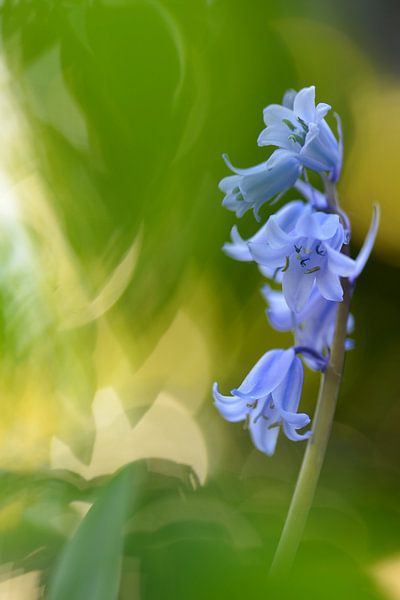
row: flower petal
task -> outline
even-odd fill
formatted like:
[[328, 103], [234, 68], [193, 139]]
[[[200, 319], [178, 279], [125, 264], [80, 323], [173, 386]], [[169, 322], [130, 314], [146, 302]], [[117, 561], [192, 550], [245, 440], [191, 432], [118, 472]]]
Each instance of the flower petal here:
[[285, 248], [281, 249], [272, 249], [269, 245], [265, 244], [261, 244], [253, 243], [249, 242], [248, 246], [251, 254], [253, 258], [258, 264], [275, 269], [285, 266], [285, 256], [286, 258]]
[[267, 126], [282, 125], [283, 123], [283, 119], [287, 119], [295, 123], [296, 117], [292, 110], [284, 106], [276, 104], [271, 104], [264, 109], [263, 114], [264, 121]]
[[328, 255], [328, 268], [334, 273], [343, 277], [347, 277], [354, 274], [356, 269], [356, 261], [342, 253], [332, 249], [328, 244], [324, 244]]
[[343, 299], [343, 290], [341, 285], [339, 276], [329, 271], [330, 270], [326, 268], [321, 270], [316, 273], [316, 280], [317, 286], [322, 296], [328, 300], [331, 300], [337, 302], [341, 302]]
[[297, 413], [302, 391], [304, 375], [304, 369], [301, 360], [296, 356], [290, 368], [286, 377], [280, 385], [273, 391], [272, 395], [278, 411], [283, 421], [284, 432], [288, 438], [295, 441], [304, 439], [310, 435], [310, 431], [304, 434], [298, 434], [296, 429], [302, 428], [309, 424], [310, 420], [309, 416], [304, 413]]
[[337, 166], [339, 158], [337, 142], [331, 131], [325, 121], [320, 121], [318, 125], [314, 123], [310, 123], [308, 132], [306, 135], [305, 142], [299, 153], [299, 157], [305, 166], [317, 172], [328, 171], [334, 171]]
[[262, 265], [258, 263], [258, 268], [260, 272], [265, 278], [270, 279], [278, 283], [282, 282], [283, 273], [282, 272], [278, 267], [274, 267]]
[[238, 197], [235, 193], [231, 193], [226, 195], [223, 199], [222, 204], [223, 207], [234, 212], [238, 218], [242, 217], [251, 207], [244, 199], [243, 197]]
[[282, 284], [282, 289], [287, 303], [290, 309], [296, 313], [299, 313], [305, 306], [310, 296], [315, 280], [315, 274], [311, 273], [306, 274], [297, 261], [292, 261], [288, 269], [284, 274]]
[[266, 239], [271, 248], [275, 249], [279, 249], [292, 245], [298, 236], [296, 235], [292, 235], [283, 230], [279, 223], [278, 215], [272, 215], [267, 222], [265, 231], [266, 235]]
[[374, 205], [373, 210], [373, 215], [372, 220], [369, 231], [366, 237], [363, 245], [356, 259], [356, 266], [355, 271], [353, 274], [353, 278], [358, 277], [364, 268], [366, 263], [367, 262], [375, 242], [376, 237], [379, 225], [380, 217], [380, 210], [379, 205]]
[[258, 211], [262, 205], [273, 197], [289, 189], [295, 182], [299, 176], [301, 171], [301, 165], [297, 157], [294, 153], [280, 149], [275, 151], [261, 169], [248, 175], [244, 175], [240, 184], [240, 189], [244, 198], [247, 208], [253, 208], [255, 216], [259, 221]]
[[312, 212], [312, 207], [306, 204], [301, 200], [294, 200], [284, 205], [276, 214], [277, 221], [280, 227], [285, 231], [290, 232], [294, 229], [297, 222], [299, 218], [302, 214], [307, 214]]
[[340, 226], [340, 223], [338, 215], [329, 214], [321, 212], [315, 212], [310, 214], [305, 213], [300, 217], [296, 226], [296, 232], [299, 237], [313, 238], [319, 240], [326, 240], [332, 238]]
[[291, 347], [289, 350], [272, 350], [263, 355], [246, 377], [239, 388], [232, 390], [232, 394], [245, 398], [259, 399], [264, 398], [274, 390], [280, 383], [285, 376], [295, 356], [294, 351]]
[[234, 167], [229, 158], [228, 154], [223, 154], [222, 157], [225, 163], [231, 171], [238, 175], [243, 175], [241, 176], [249, 175], [260, 172], [265, 170], [265, 166], [268, 161], [265, 161], [254, 166], [246, 168], [240, 168]]
[[319, 103], [316, 107], [316, 120], [317, 122], [323, 119], [326, 115], [331, 109], [331, 105], [324, 103]]
[[231, 238], [232, 242], [226, 242], [223, 246], [223, 250], [227, 255], [236, 260], [241, 261], [252, 261], [253, 259], [248, 247], [247, 241], [244, 240], [240, 235], [236, 225], [231, 229]]
[[[319, 355], [323, 355], [325, 351], [331, 347], [335, 325], [336, 318], [336, 314], [338, 303], [327, 300], [321, 296], [317, 286], [315, 286], [304, 310], [298, 316], [298, 321], [302, 326], [295, 329], [295, 337], [296, 345], [312, 349]], [[314, 357], [310, 354], [303, 354], [303, 358], [307, 365], [314, 370], [321, 370], [321, 360]]]
[[218, 384], [214, 382], [213, 389], [213, 394], [216, 407], [220, 413], [227, 421], [234, 422], [238, 422], [244, 420], [249, 412], [249, 407], [247, 407], [246, 400], [236, 396], [225, 396], [221, 394], [218, 389]]
[[284, 94], [283, 96], [282, 103], [283, 106], [291, 110], [293, 110], [294, 100], [296, 96], [297, 92], [293, 89], [288, 89]]
[[296, 430], [297, 428], [291, 424], [287, 422], [283, 422], [283, 429], [286, 436], [286, 437], [292, 441], [302, 441], [306, 440], [310, 438], [312, 434], [312, 431], [307, 431], [301, 434], [299, 434]]
[[276, 405], [277, 409], [284, 420], [294, 424], [308, 424], [309, 419], [307, 415], [297, 413], [302, 391], [304, 376], [304, 369], [301, 360], [296, 356], [292, 362], [286, 376], [281, 383], [272, 393], [273, 400]]
[[341, 225], [337, 230], [335, 234], [332, 238], [330, 238], [328, 242], [330, 247], [334, 249], [335, 250], [340, 251], [344, 243], [346, 243], [346, 239], [349, 237], [345, 234], [345, 230], [342, 224]]
[[227, 194], [231, 193], [234, 188], [238, 187], [242, 177], [238, 175], [231, 175], [226, 177], [225, 177], [220, 181], [218, 186], [221, 191]]
[[315, 120], [315, 86], [310, 86], [305, 88], [304, 88], [298, 92], [294, 100], [294, 104], [293, 109], [296, 115], [303, 119], [307, 124]]
[[267, 422], [262, 417], [250, 421], [249, 428], [252, 440], [256, 448], [270, 457], [274, 454], [280, 429], [279, 425], [271, 427], [271, 424]]
[[297, 428], [302, 428], [308, 425], [311, 420], [309, 416], [305, 413], [299, 413], [282, 410], [280, 411], [283, 421], [295, 426]]
[[265, 128], [260, 134], [257, 140], [258, 146], [266, 146], [270, 145], [277, 146], [284, 149], [296, 151], [296, 149], [301, 149], [298, 143], [289, 137], [291, 133], [290, 129], [285, 125], [281, 123], [280, 125], [271, 125]]
[[268, 304], [267, 315], [272, 326], [279, 331], [290, 331], [294, 326], [294, 316], [292, 312], [289, 308], [282, 292], [274, 290], [268, 285], [264, 285], [261, 291], [264, 298]]

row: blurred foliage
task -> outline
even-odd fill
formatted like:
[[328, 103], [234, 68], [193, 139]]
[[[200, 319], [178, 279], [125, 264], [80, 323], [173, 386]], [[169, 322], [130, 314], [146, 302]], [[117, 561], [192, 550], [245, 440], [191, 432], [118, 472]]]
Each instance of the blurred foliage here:
[[[73, 598], [77, 600], [93, 597], [98, 599], [110, 600], [117, 598], [119, 590], [119, 576], [123, 543], [123, 532], [128, 510], [132, 504], [133, 494], [129, 492], [132, 485], [129, 469], [126, 469], [113, 478], [111, 483], [103, 489], [101, 494], [85, 517], [72, 538], [66, 546], [60, 558], [58, 566], [50, 583], [48, 597], [59, 600]], [[133, 479], [135, 491], [139, 491], [143, 485], [141, 480], [136, 477]]]
[[[358, 566], [366, 551], [365, 526], [362, 519], [366, 497], [353, 498], [361, 512], [339, 499], [343, 484], [337, 486], [334, 494], [321, 488], [294, 574], [275, 590], [268, 581], [266, 566], [271, 558], [278, 529], [275, 519], [280, 505], [289, 499], [290, 490], [287, 483], [266, 477], [262, 458], [254, 453], [241, 478], [222, 476], [199, 488], [195, 476], [189, 469], [164, 461], [142, 461], [127, 467], [114, 477], [84, 481], [71, 472], [50, 472], [30, 475], [2, 473], [3, 502], [19, 506], [19, 515], [2, 536], [2, 553], [18, 568], [42, 572], [42, 585], [51, 575], [50, 598], [78, 597], [115, 598], [121, 576], [120, 597], [167, 598], [203, 598], [215, 594], [240, 598], [245, 588], [250, 598], [262, 597], [267, 589], [272, 598], [308, 597], [313, 598], [380, 598], [369, 579]], [[64, 540], [72, 524], [79, 523], [79, 513], [85, 512], [92, 505], [69, 542]], [[125, 532], [124, 559], [122, 563], [121, 530], [123, 524]], [[313, 575], [310, 580], [310, 562], [313, 566]], [[346, 475], [355, 477], [351, 468]], [[380, 489], [382, 495], [389, 490]]]
[[[394, 599], [400, 579], [399, 388], [399, 208], [396, 176], [400, 150], [400, 83], [396, 72], [379, 63], [374, 48], [391, 44], [373, 25], [385, 2], [341, 4], [337, 2], [250, 0], [3, 0], [0, 4], [0, 323], [2, 420], [0, 427], [0, 594], [16, 600], [77, 598], [109, 599], [252, 598]], [[221, 421], [211, 406], [210, 383], [217, 378], [223, 389], [233, 388], [265, 349], [285, 345], [289, 339], [271, 330], [266, 323], [257, 269], [231, 261], [219, 251], [235, 218], [221, 208], [217, 182], [227, 172], [220, 155], [227, 151], [235, 165], [250, 166], [267, 156], [254, 142], [262, 126], [262, 107], [280, 99], [285, 88], [317, 85], [318, 98], [331, 103], [343, 119], [346, 157], [340, 194], [353, 222], [355, 252], [368, 228], [372, 202], [381, 202], [383, 219], [374, 257], [359, 282], [352, 309], [356, 319], [356, 350], [349, 353], [336, 423], [322, 479], [293, 574], [274, 588], [266, 575], [279, 536], [304, 448], [281, 439], [276, 457], [268, 459], [253, 450], [246, 431]], [[312, 412], [318, 381], [312, 375], [305, 381], [304, 409]], [[238, 226], [245, 236], [257, 228], [250, 214]], [[369, 38], [363, 38], [359, 23], [368, 23]]]

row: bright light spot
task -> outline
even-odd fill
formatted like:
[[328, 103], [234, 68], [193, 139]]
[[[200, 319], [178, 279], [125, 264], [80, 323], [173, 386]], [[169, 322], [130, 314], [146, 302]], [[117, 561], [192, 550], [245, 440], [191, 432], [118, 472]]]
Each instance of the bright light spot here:
[[371, 570], [374, 577], [379, 586], [386, 595], [388, 600], [400, 600], [400, 556], [397, 555], [381, 562], [373, 566]]
[[96, 426], [96, 437], [91, 461], [89, 465], [84, 464], [75, 457], [67, 445], [57, 438], [53, 438], [51, 448], [51, 466], [56, 469], [70, 469], [88, 479], [102, 475], [111, 474], [124, 465], [143, 458], [161, 458], [192, 466], [201, 483], [205, 481], [208, 465], [207, 449], [203, 435], [195, 420], [181, 404], [168, 394], [162, 392], [151, 407], [134, 427], [130, 425], [116, 392], [111, 387], [97, 392], [93, 405], [93, 413]]

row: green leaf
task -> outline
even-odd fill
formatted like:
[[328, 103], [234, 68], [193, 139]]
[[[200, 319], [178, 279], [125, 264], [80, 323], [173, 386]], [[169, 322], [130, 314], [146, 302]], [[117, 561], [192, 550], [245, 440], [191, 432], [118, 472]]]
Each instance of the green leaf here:
[[141, 477], [137, 477], [137, 470], [133, 471], [131, 466], [121, 471], [105, 488], [85, 517], [74, 535], [65, 547], [50, 583], [48, 600], [89, 600], [114, 600], [118, 596], [124, 536], [124, 526], [135, 494], [132, 492], [140, 488]]

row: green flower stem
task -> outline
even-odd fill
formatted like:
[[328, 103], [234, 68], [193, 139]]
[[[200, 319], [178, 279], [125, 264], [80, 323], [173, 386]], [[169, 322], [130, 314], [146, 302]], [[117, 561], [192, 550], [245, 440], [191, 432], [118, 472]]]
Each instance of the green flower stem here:
[[313, 425], [313, 433], [308, 442], [295, 490], [270, 573], [271, 577], [278, 577], [285, 576], [290, 570], [302, 537], [315, 492], [326, 450], [332, 426], [344, 365], [345, 343], [351, 295], [350, 283], [346, 279], [342, 281], [344, 297], [338, 308], [334, 338], [331, 350], [331, 357], [325, 373], [321, 379], [321, 383]]

